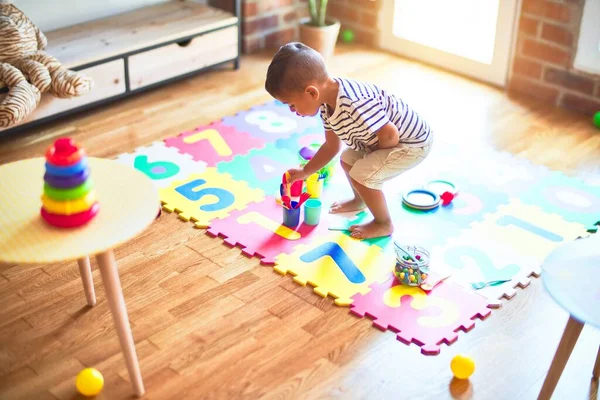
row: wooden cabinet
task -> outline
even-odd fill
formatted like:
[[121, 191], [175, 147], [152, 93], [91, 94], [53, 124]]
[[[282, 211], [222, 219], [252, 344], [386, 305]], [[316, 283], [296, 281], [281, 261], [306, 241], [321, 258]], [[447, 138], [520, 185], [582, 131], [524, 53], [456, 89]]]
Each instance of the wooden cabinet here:
[[146, 7], [126, 13], [83, 23], [46, 33], [49, 44], [46, 51], [56, 57], [67, 67], [84, 73], [94, 80], [94, 88], [87, 95], [66, 99], [59, 99], [48, 93], [43, 94], [40, 104], [26, 120], [15, 126], [0, 130], [0, 136], [16, 133], [33, 126], [152, 88], [224, 63], [232, 62], [236, 69], [239, 65], [240, 49], [240, 0], [234, 0], [234, 14], [207, 5], [203, 2], [189, 0], [185, 1], [173, 1]]
[[214, 31], [175, 43], [139, 53], [129, 57], [128, 68], [130, 88], [134, 90], [198, 70], [236, 58], [238, 53], [238, 29], [236, 25], [226, 28]]

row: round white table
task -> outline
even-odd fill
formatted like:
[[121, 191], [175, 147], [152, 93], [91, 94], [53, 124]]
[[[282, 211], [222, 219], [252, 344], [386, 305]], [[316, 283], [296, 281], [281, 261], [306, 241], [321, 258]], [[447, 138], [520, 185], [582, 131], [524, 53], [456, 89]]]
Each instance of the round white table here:
[[66, 229], [56, 228], [46, 223], [40, 215], [41, 199], [44, 184], [45, 158], [35, 158], [18, 161], [0, 166], [0, 263], [39, 264], [74, 260], [78, 261], [88, 305], [94, 306], [96, 302], [89, 256], [96, 256], [110, 308], [135, 394], [139, 396], [144, 395], [144, 388], [117, 267], [112, 249], [138, 235], [154, 221], [160, 208], [159, 195], [151, 180], [138, 170], [111, 160], [88, 157], [90, 172], [100, 209], [96, 217], [85, 226]]
[[[559, 246], [547, 257], [542, 266], [542, 280], [547, 291], [554, 300], [570, 314], [567, 324], [540, 393], [538, 399], [550, 399], [582, 330], [585, 323], [600, 329], [600, 233]], [[596, 380], [600, 375], [600, 346], [593, 370], [593, 376]]]

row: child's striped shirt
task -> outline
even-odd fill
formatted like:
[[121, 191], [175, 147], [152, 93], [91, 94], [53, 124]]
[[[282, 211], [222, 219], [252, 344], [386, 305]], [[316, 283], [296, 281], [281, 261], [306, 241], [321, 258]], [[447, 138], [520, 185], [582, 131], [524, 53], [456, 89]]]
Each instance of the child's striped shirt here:
[[388, 122], [394, 123], [399, 130], [399, 143], [414, 147], [421, 147], [429, 143], [433, 137], [433, 133], [427, 122], [405, 103], [394, 95], [372, 84], [357, 81], [343, 78], [334, 78], [339, 84], [339, 89], [336, 108], [330, 116], [326, 105], [322, 103], [320, 113], [325, 129], [334, 131], [350, 148], [357, 150], [364, 150], [375, 145], [379, 142], [376, 132]]

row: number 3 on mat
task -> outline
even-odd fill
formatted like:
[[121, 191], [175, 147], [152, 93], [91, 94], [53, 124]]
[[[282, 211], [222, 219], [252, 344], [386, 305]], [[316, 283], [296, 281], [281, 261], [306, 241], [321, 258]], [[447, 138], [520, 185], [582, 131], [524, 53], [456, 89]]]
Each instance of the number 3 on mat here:
[[338, 243], [332, 242], [327, 242], [312, 250], [304, 254], [300, 258], [300, 260], [306, 263], [310, 263], [318, 260], [321, 258], [329, 256], [332, 259], [349, 281], [355, 284], [360, 284], [366, 281], [365, 277], [352, 260], [341, 247]]
[[198, 187], [207, 183], [204, 179], [197, 179], [175, 188], [176, 191], [191, 201], [198, 201], [206, 196], [213, 196], [217, 198], [216, 202], [201, 205], [200, 210], [207, 212], [215, 212], [226, 208], [234, 204], [235, 198], [232, 193], [224, 189], [208, 187], [195, 191]]

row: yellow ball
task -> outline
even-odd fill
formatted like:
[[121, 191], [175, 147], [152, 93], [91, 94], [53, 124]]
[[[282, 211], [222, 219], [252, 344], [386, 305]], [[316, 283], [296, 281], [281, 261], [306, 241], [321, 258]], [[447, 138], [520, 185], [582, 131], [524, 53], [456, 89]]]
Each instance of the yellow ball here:
[[93, 368], [86, 368], [81, 371], [77, 376], [76, 381], [76, 387], [79, 393], [85, 396], [94, 396], [100, 393], [103, 387], [104, 383], [104, 379], [102, 374], [97, 370]]
[[459, 379], [468, 379], [473, 373], [475, 369], [475, 364], [473, 360], [469, 357], [464, 355], [459, 354], [452, 359], [450, 367], [455, 377]]

